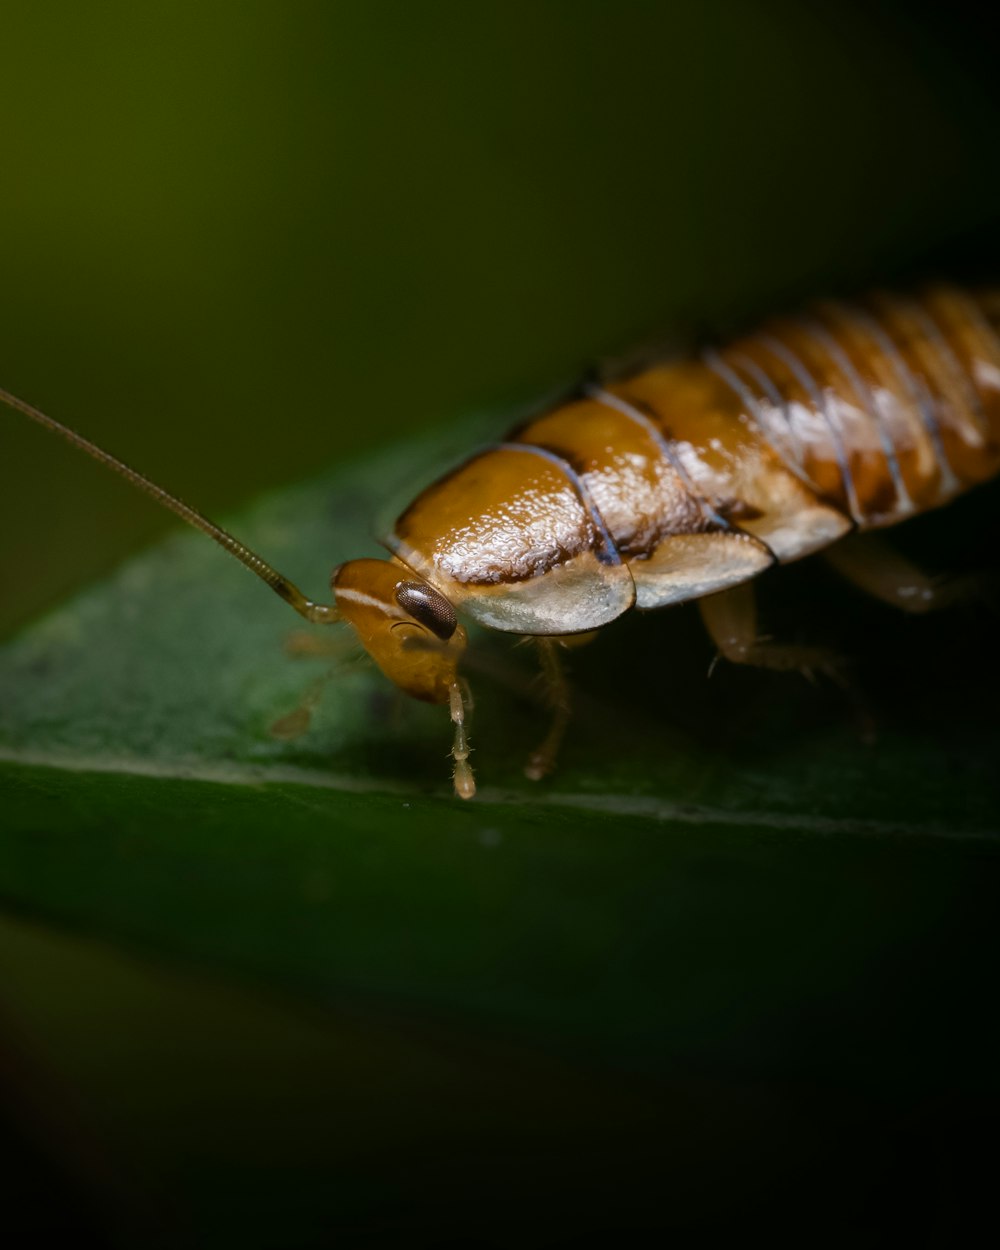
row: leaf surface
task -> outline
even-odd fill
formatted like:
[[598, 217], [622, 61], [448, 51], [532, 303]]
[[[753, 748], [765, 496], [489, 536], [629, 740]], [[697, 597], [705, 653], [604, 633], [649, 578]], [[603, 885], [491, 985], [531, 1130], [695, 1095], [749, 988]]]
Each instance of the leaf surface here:
[[[691, 609], [632, 617], [570, 656], [581, 704], [558, 775], [541, 786], [525, 781], [520, 765], [546, 721], [532, 694], [531, 648], [479, 636], [471, 676], [477, 698], [473, 735], [481, 796], [466, 805], [449, 797], [447, 718], [440, 709], [400, 704], [374, 669], [339, 660], [308, 735], [289, 743], [268, 733], [330, 662], [289, 658], [284, 649], [296, 619], [199, 534], [178, 533], [8, 643], [0, 655], [1, 891], [10, 905], [75, 927], [325, 999], [348, 999], [484, 1022], [590, 1052], [659, 1063], [667, 1049], [692, 1054], [729, 1018], [735, 1059], [760, 1025], [761, 1056], [786, 1045], [763, 1025], [784, 1004], [864, 1013], [878, 999], [899, 950], [935, 937], [996, 879], [996, 729], [960, 647], [983, 626], [974, 618], [909, 621], [868, 605], [813, 565], [762, 578], [767, 624], [841, 643], [858, 655], [858, 677], [880, 726], [874, 746], [861, 741], [852, 704], [836, 688], [724, 668], [707, 680], [711, 652]], [[368, 518], [379, 512], [386, 486], [414, 478], [414, 467], [454, 457], [455, 430], [269, 495], [231, 522], [233, 530], [315, 595], [338, 560], [373, 552]], [[914, 530], [932, 553], [991, 503], [988, 494]]]

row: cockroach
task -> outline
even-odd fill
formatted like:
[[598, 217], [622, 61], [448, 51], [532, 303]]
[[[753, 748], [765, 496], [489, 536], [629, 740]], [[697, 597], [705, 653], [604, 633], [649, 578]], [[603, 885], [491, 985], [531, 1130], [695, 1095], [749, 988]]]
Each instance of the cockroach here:
[[913, 295], [875, 294], [853, 303], [824, 301], [694, 357], [655, 361], [617, 378], [588, 383], [429, 486], [402, 514], [384, 542], [391, 558], [350, 560], [332, 571], [333, 604], [315, 603], [267, 562], [205, 516], [74, 431], [3, 390], [0, 399], [98, 460], [224, 547], [310, 623], [348, 622], [380, 670], [406, 694], [450, 709], [455, 794], [466, 799], [476, 793], [465, 726], [466, 697], [458, 666], [468, 639], [460, 618], [537, 640], [554, 719], [525, 769], [535, 779], [551, 771], [569, 714], [569, 693], [557, 645], [600, 629], [634, 607], [644, 611], [696, 599], [720, 655], [738, 664], [807, 671], [829, 663], [819, 648], [784, 645], [757, 638], [751, 580], [764, 570], [826, 549], [839, 572], [878, 597], [910, 611], [924, 612], [955, 598], [956, 591], [861, 536], [939, 506], [1000, 470], [1000, 290], [979, 293], [939, 284]]

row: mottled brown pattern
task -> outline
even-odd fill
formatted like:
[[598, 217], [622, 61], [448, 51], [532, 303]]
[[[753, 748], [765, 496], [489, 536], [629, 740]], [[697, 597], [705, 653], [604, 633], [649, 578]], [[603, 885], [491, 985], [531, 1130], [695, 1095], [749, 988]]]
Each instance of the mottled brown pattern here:
[[922, 510], [940, 504], [948, 494], [944, 486], [946, 466], [942, 462], [940, 441], [935, 438], [935, 425], [932, 414], [921, 405], [919, 393], [888, 333], [866, 309], [827, 300], [816, 307], [816, 315], [838, 340], [863, 383], [867, 408], [872, 409], [893, 449], [904, 489], [898, 508], [901, 516], [907, 512], [906, 500], [910, 501], [914, 510]]
[[893, 515], [899, 503], [889, 464], [874, 417], [865, 409], [865, 396], [859, 395], [849, 376], [817, 335], [815, 325], [803, 320], [786, 318], [773, 320], [765, 330], [799, 360], [819, 389], [825, 419], [843, 448], [846, 458], [846, 473], [852, 485], [857, 511], [852, 515], [860, 524]]
[[[784, 441], [788, 454], [819, 497], [849, 515], [854, 515], [854, 505], [849, 485], [840, 469], [835, 435], [807, 383], [794, 369], [782, 344], [766, 334], [742, 338], [722, 351], [721, 355], [755, 394], [759, 403], [765, 406], [771, 421], [784, 423], [788, 432]], [[766, 379], [778, 394], [780, 406], [776, 412], [759, 377]]]
[[965, 487], [994, 475], [1000, 465], [1000, 343], [996, 331], [1000, 300], [989, 293], [979, 298], [949, 287], [933, 287], [914, 297], [878, 294], [856, 303], [820, 301], [800, 317], [778, 319], [726, 348], [722, 355], [764, 410], [780, 401], [787, 437], [784, 446], [820, 497], [834, 501], [866, 529], [882, 526], [943, 503]]
[[577, 555], [595, 549], [599, 535], [574, 483], [556, 464], [530, 452], [498, 448], [479, 455], [419, 496], [396, 524], [395, 538], [423, 556], [429, 569], [456, 583], [491, 585], [525, 580], [539, 575]]
[[1000, 462], [1000, 340], [985, 318], [980, 302], [956, 288], [938, 287], [927, 292], [922, 300], [932, 319], [936, 322], [958, 362], [963, 374], [971, 384], [976, 401], [963, 416], [967, 421], [976, 423], [983, 437], [982, 455], [995, 466]]
[[511, 435], [511, 440], [544, 447], [563, 458], [581, 475], [622, 556], [648, 556], [666, 534], [702, 532], [711, 524], [704, 507], [660, 449], [651, 433], [621, 412], [589, 397], [565, 405], [526, 424]]
[[842, 518], [818, 500], [816, 494], [775, 450], [741, 399], [740, 395], [703, 361], [686, 361], [656, 367], [608, 388], [613, 394], [651, 414], [667, 439], [693, 487], [720, 517], [743, 512], [738, 527], [767, 544], [781, 561], [796, 558], [832, 540], [847, 528]]
[[[875, 529], [936, 506], [1000, 470], [1000, 293], [975, 295], [941, 285], [909, 297], [875, 294], [854, 303], [820, 301], [798, 316], [777, 318], [704, 358], [659, 363], [554, 408], [516, 429], [510, 441], [554, 453], [557, 463], [505, 447], [479, 456], [420, 496], [400, 521], [391, 545], [426, 574], [499, 596], [504, 585], [543, 580], [592, 551], [585, 575], [596, 587], [608, 562], [608, 535], [633, 574], [641, 607], [680, 600], [756, 575], [771, 559], [792, 560], [831, 544], [852, 528]], [[725, 533], [758, 543], [759, 552], [720, 541]]]
[[935, 422], [940, 442], [942, 466], [954, 478], [949, 494], [992, 475], [994, 467], [989, 456], [985, 455], [986, 433], [978, 396], [971, 380], [942, 330], [919, 299], [876, 292], [866, 302], [888, 334], [929, 408]]

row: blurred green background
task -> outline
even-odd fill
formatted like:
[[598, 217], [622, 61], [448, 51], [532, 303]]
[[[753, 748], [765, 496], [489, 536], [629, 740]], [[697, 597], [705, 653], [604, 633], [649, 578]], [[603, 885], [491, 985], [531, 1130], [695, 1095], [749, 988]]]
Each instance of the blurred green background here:
[[[5, 3], [0, 18], [0, 277], [0, 383], [101, 442], [214, 516], [259, 493], [474, 410], [539, 395], [652, 332], [680, 339], [809, 295], [932, 270], [995, 274], [1000, 201], [1000, 107], [989, 27], [969, 3], [919, 9], [886, 1], [819, 7], [774, 0], [451, 3]], [[711, 1050], [742, 1053], [725, 1012], [660, 1073], [611, 1070], [500, 1035], [449, 1030], [448, 1021], [370, 1015], [349, 1000], [306, 1004], [280, 984], [263, 993], [57, 923], [13, 902], [0, 922], [0, 1154], [15, 1215], [86, 1244], [308, 1246], [570, 1246], [553, 1228], [586, 1228], [589, 1197], [612, 1244], [615, 1218], [670, 1224], [656, 1202], [661, 1166], [673, 1175], [676, 1225], [693, 1229], [719, 1209], [718, 1174], [735, 1221], [773, 1219], [782, 1172], [805, 1142], [795, 1185], [815, 1177], [802, 1200], [827, 1210], [825, 1135], [859, 1163], [870, 1187], [837, 1192], [836, 1230], [886, 1231], [863, 1223], [868, 1202], [911, 1203], [894, 1225], [920, 1230], [925, 1211], [906, 1197], [914, 1175], [943, 1204], [977, 1183], [982, 1161], [965, 1136], [981, 1112], [974, 1082], [921, 1104], [918, 1061], [883, 1092], [852, 1084], [849, 1063], [820, 1088], [770, 1061], [766, 1034], [744, 1076]], [[122, 483], [15, 415], [0, 414], [0, 634], [13, 631], [169, 529], [172, 521]], [[976, 952], [934, 1037], [969, 1000], [996, 936], [983, 919], [990, 891], [975, 848], [938, 873], [939, 850], [912, 853], [898, 900], [892, 847], [837, 863], [845, 898], [875, 873], [862, 915], [871, 949], [886, 949], [885, 994], [904, 984], [917, 1002], [926, 965]], [[461, 1176], [456, 1229], [401, 1241], [394, 1208], [371, 1226], [386, 1173], [401, 1211]], [[724, 855], [695, 861], [694, 876], [730, 904], [746, 878]], [[822, 899], [822, 872], [807, 850], [777, 849], [786, 904], [803, 874]], [[903, 1039], [908, 1016], [863, 998], [856, 1026]], [[520, 1202], [548, 1201], [550, 1223], [536, 1228], [502, 1201], [507, 1180]], [[766, 919], [771, 849], [747, 889], [761, 891], [748, 932]], [[50, 818], [74, 831], [81, 809], [54, 790]], [[943, 922], [928, 880], [955, 880]], [[717, 939], [693, 898], [688, 933]], [[941, 953], [940, 936], [960, 912], [967, 925]], [[901, 923], [880, 948], [882, 905]], [[669, 1150], [659, 1159], [648, 1141], [669, 1129]], [[621, 1177], [602, 1170], [607, 1155], [623, 1160]], [[942, 1162], [938, 1136], [962, 1143]], [[480, 1204], [493, 1216], [470, 1240]]]

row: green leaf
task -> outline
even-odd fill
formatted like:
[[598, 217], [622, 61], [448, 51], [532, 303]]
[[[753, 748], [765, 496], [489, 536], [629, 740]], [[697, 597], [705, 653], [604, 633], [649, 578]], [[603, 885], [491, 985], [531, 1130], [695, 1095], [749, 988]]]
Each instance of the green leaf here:
[[[373, 1046], [399, 1089], [436, 1081], [450, 1064], [469, 1110], [448, 1123], [450, 1169], [472, 1227], [479, 1201], [499, 1211], [511, 1193], [477, 1171], [500, 1139], [506, 1156], [535, 1160], [516, 1184], [517, 1203], [533, 1205], [531, 1174], [554, 1152], [617, 1200], [615, 1131], [629, 1134], [646, 1213], [655, 1193], [645, 1135], [666, 1114], [677, 1131], [662, 1148], [695, 1180], [685, 1218], [696, 1219], [709, 1174], [725, 1186], [766, 1184], [767, 1162], [695, 1141], [705, 1116], [748, 1148], [768, 1118], [811, 1104], [823, 1125], [837, 1118], [842, 1083], [861, 1101], [852, 1122], [874, 1132], [885, 1107], [947, 1098], [943, 1130], [959, 1132], [985, 1092], [995, 1097], [998, 1030], [992, 1002], [998, 884], [997, 720], [983, 690], [990, 626], [973, 614], [909, 621], [860, 599], [814, 562], [760, 579], [767, 631], [831, 642], [850, 653], [879, 733], [873, 745], [859, 737], [855, 705], [836, 688], [722, 667], [708, 680], [711, 652], [692, 609], [632, 616], [570, 656], [580, 705], [557, 776], [541, 786], [525, 781], [520, 766], [546, 721], [531, 696], [532, 650], [493, 636], [475, 638], [473, 740], [481, 794], [469, 804], [450, 797], [447, 714], [397, 700], [376, 671], [347, 661], [335, 671], [307, 736], [290, 743], [268, 733], [330, 662], [290, 658], [284, 645], [297, 619], [203, 536], [180, 532], [8, 643], [0, 654], [0, 894], [9, 911], [221, 977], [269, 987], [324, 1014], [316, 1038], [262, 1003], [205, 1010], [217, 991], [199, 984], [154, 994], [173, 1053], [196, 1056], [208, 1028], [223, 1052], [246, 1034], [272, 1038], [301, 1074], [282, 1106], [311, 1105], [313, 1087], [336, 1090]], [[123, 973], [82, 946], [27, 938], [8, 925], [4, 989], [50, 1039], [64, 1035], [52, 1012], [69, 1013], [62, 1069], [119, 1113], [118, 1150], [131, 1155], [130, 1137], [167, 1136], [133, 1160], [140, 1172], [175, 1177], [201, 1230], [231, 1228], [241, 1244], [270, 1245], [295, 1220], [307, 1243], [328, 1218], [316, 1195], [286, 1184], [270, 1216], [243, 1205], [243, 1185], [183, 1167], [178, 1125], [165, 1110], [131, 1111], [152, 1076], [139, 1067], [120, 1089], [81, 1062], [62, 977], [119, 987]], [[338, 560], [374, 551], [367, 522], [404, 485], [481, 437], [479, 422], [268, 495], [230, 525], [314, 595]], [[286, 1110], [304, 1137], [277, 1136], [254, 1167], [291, 1157], [326, 1174], [354, 1168], [342, 1219], [373, 1219], [391, 1190], [402, 1226], [427, 1209], [430, 1180], [407, 1158], [373, 1178], [346, 1146], [327, 1157], [322, 1099], [313, 1117]], [[900, 536], [939, 568], [960, 545], [967, 564], [980, 558], [964, 536], [987, 533], [996, 493], [982, 492]], [[515, 1125], [551, 1103], [563, 1126], [527, 1156]], [[826, 1130], [802, 1130], [803, 1155], [774, 1147], [802, 1185]], [[126, 979], [131, 1012], [150, 1019], [146, 981]], [[348, 1129], [356, 1149], [378, 1151], [365, 1113]], [[377, 1114], [391, 1140], [401, 1133], [388, 1093]], [[502, 1117], [484, 1090], [509, 1087], [510, 1113]], [[206, 1147], [206, 1163], [240, 1155], [234, 1142]], [[145, 1050], [143, 1025], [130, 1024], [124, 1051]], [[221, 1080], [200, 1060], [193, 1090]], [[425, 1135], [438, 1113], [424, 1097], [419, 1112]], [[583, 1088], [593, 1126], [578, 1127]], [[549, 1196], [558, 1210], [568, 1173]], [[659, 1108], [646, 1128], [646, 1098]]]
[[[468, 805], [449, 797], [447, 716], [439, 709], [400, 704], [375, 670], [350, 666], [335, 673], [307, 736], [289, 743], [268, 733], [329, 662], [291, 659], [282, 650], [296, 618], [200, 535], [180, 532], [8, 644], [0, 656], [0, 709], [4, 818], [0, 880], [9, 901], [66, 922], [322, 995], [334, 993], [492, 1018], [599, 1052], [660, 1055], [666, 1027], [676, 1046], [694, 1045], [707, 996], [722, 1005], [733, 982], [752, 972], [759, 1011], [797, 985], [805, 963], [825, 967], [815, 990], [873, 977], [872, 960], [892, 926], [922, 928], [929, 897], [947, 907], [969, 864], [996, 853], [996, 718], [967, 699], [978, 681], [955, 644], [955, 621], [908, 621], [868, 605], [813, 567], [762, 579], [770, 620], [863, 647], [860, 676], [882, 720], [876, 745], [864, 745], [843, 695], [793, 678], [723, 669], [708, 682], [709, 650], [692, 611], [652, 614], [613, 625], [594, 646], [571, 653], [582, 704], [559, 774], [543, 786], [526, 782], [519, 768], [546, 721], [530, 698], [531, 650], [479, 637], [473, 734], [481, 795]], [[234, 530], [315, 593], [337, 561], [373, 550], [365, 531], [386, 490], [455, 445], [454, 431], [270, 495], [232, 523]], [[700, 974], [663, 1016], [663, 975], [696, 966]], [[911, 873], [916, 897], [884, 909], [880, 888]], [[703, 947], [713, 927], [740, 941], [719, 966]], [[963, 517], [927, 518], [949, 528]]]

